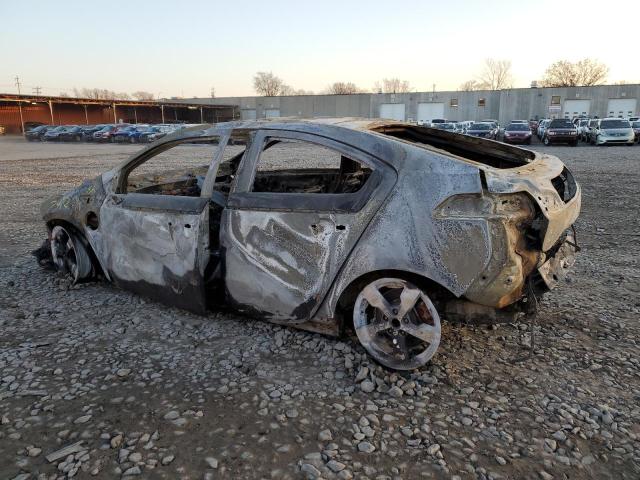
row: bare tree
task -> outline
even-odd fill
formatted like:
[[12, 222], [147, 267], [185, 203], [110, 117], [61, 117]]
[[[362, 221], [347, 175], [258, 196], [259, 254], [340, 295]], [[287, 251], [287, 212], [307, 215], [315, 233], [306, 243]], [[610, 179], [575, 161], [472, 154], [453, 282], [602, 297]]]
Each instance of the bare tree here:
[[105, 100], [118, 99], [123, 100], [127, 100], [131, 98], [130, 95], [125, 92], [120, 92], [120, 93], [105, 89], [89, 88], [81, 88], [83, 89], [74, 88], [73, 90], [75, 98], [76, 97]]
[[154, 100], [154, 94], [146, 91], [136, 91], [131, 94], [133, 98], [142, 101]]
[[285, 85], [283, 80], [276, 76], [271, 72], [257, 72], [253, 79], [254, 87], [255, 91], [260, 95], [265, 96], [278, 96]]
[[398, 78], [385, 78], [380, 82], [376, 82], [374, 85], [374, 92], [389, 93], [406, 93], [412, 91], [412, 89], [409, 82], [405, 80], [401, 80]]
[[542, 85], [546, 87], [585, 86], [590, 86], [602, 84], [605, 80], [608, 73], [609, 69], [605, 64], [593, 59], [586, 58], [577, 62], [572, 62], [564, 60], [553, 63], [546, 71], [542, 80]]
[[485, 60], [484, 70], [479, 78], [480, 88], [484, 88], [492, 90], [497, 90], [511, 88], [513, 84], [513, 79], [511, 73], [511, 61], [507, 60], [498, 60], [490, 58]]
[[458, 88], [459, 91], [473, 91], [480, 90], [484, 87], [481, 83], [474, 79], [463, 82]]
[[338, 94], [342, 95], [355, 94], [361, 91], [354, 83], [350, 82], [334, 82], [333, 84], [329, 85], [325, 91], [328, 94]]

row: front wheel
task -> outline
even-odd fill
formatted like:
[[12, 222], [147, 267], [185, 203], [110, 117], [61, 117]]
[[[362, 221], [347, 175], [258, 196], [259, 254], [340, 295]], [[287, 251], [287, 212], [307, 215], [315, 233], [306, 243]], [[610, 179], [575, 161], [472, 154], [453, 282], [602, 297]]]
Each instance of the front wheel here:
[[354, 304], [353, 317], [355, 331], [361, 344], [376, 361], [390, 368], [400, 370], [410, 370], [423, 366], [433, 357], [440, 343], [441, 333], [440, 317], [430, 298], [424, 291], [407, 281], [399, 278], [381, 278], [366, 285], [361, 291]]
[[549, 138], [546, 135], [543, 139], [543, 142], [545, 146], [549, 146], [550, 144]]
[[73, 232], [64, 228], [63, 226], [57, 225], [52, 230], [50, 243], [53, 262], [58, 270], [70, 276], [74, 283], [89, 277], [92, 271], [92, 263], [88, 252], [84, 245], [78, 236]]

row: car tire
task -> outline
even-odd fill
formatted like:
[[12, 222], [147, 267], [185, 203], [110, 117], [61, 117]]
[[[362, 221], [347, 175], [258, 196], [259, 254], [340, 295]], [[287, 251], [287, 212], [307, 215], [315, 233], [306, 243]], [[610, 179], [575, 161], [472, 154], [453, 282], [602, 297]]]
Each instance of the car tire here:
[[425, 365], [435, 354], [440, 342], [441, 334], [440, 316], [426, 292], [408, 281], [400, 278], [390, 278], [384, 277], [367, 283], [356, 298], [353, 309], [353, 325], [358, 339], [367, 352], [378, 362], [387, 367], [398, 370], [411, 370]]
[[130, 143], [136, 143], [136, 139], [134, 137], [130, 137]]
[[76, 142], [80, 142], [81, 141], [81, 137], [78, 135], [77, 134], [74, 138], [74, 139]]
[[525, 143], [528, 145], [531, 145], [532, 142], [530, 138], [529, 141], [528, 139]]
[[546, 136], [545, 135], [543, 139], [543, 143], [545, 146], [549, 146], [550, 145], [550, 141], [548, 137]]
[[573, 147], [577, 147], [578, 143], [577, 139], [576, 141], [572, 142], [571, 145]]
[[91, 258], [87, 249], [79, 234], [69, 228], [66, 228], [60, 225], [56, 225], [52, 230], [51, 235], [50, 245], [53, 262], [57, 270], [70, 276], [74, 283], [81, 281], [90, 277], [92, 273], [93, 269]]

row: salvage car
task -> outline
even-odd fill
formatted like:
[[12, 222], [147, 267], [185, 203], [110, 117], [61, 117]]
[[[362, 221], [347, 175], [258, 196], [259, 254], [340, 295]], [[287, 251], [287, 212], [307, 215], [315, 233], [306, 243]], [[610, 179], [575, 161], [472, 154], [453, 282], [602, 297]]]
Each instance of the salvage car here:
[[622, 119], [613, 117], [598, 120], [594, 128], [590, 129], [590, 136], [589, 140], [592, 145], [600, 145], [623, 144], [631, 146], [635, 143], [635, 133], [629, 121]]
[[47, 130], [54, 127], [47, 125], [40, 125], [28, 130], [24, 134], [25, 138], [29, 141], [42, 141], [42, 139]]
[[202, 313], [210, 307], [229, 306], [244, 314], [333, 336], [352, 333], [375, 360], [390, 368], [406, 370], [423, 366], [435, 353], [441, 341], [441, 318], [483, 321], [515, 317], [535, 304], [535, 299], [559, 283], [571, 266], [577, 249], [572, 228], [581, 208], [581, 188], [559, 158], [495, 142], [402, 122], [359, 119], [317, 119], [313, 121], [277, 119], [223, 123], [180, 130], [141, 150], [118, 166], [64, 194], [48, 200], [42, 205], [52, 263], [76, 282], [96, 277], [174, 306]]
[[528, 124], [526, 123], [510, 123], [505, 129], [503, 136], [503, 140], [505, 143], [514, 144], [518, 143], [523, 144], [531, 144], [532, 133]]
[[497, 137], [497, 131], [493, 124], [486, 122], [473, 123], [473, 124], [466, 129], [466, 134], [470, 136], [494, 139], [494, 141]]
[[546, 127], [541, 141], [546, 145], [558, 144], [559, 143], [568, 144], [572, 146], [577, 146], [578, 142], [578, 132], [576, 127], [570, 119], [553, 119]]

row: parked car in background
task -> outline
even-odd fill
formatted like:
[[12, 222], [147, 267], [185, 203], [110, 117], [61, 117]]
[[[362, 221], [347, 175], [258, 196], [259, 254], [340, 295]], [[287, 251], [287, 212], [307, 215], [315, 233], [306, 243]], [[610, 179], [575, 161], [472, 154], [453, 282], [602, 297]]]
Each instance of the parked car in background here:
[[42, 138], [42, 141], [57, 141], [60, 139], [60, 135], [69, 127], [67, 126], [58, 126], [51, 129], [48, 129], [45, 133]]
[[24, 135], [28, 141], [42, 141], [42, 139], [47, 130], [53, 127], [46, 125], [40, 125], [26, 131]]
[[504, 131], [503, 138], [503, 142], [510, 144], [531, 144], [532, 133], [527, 122], [522, 123], [512, 123], [507, 126]]
[[161, 138], [167, 134], [167, 132], [163, 132], [159, 126], [148, 126], [138, 128], [135, 132], [131, 134], [131, 138], [133, 138], [135, 142], [142, 143], [149, 143]]
[[137, 131], [138, 125], [129, 125], [122, 128], [117, 128], [112, 135], [110, 140], [115, 143], [121, 143], [125, 142], [130, 143], [135, 143], [135, 139], [132, 140], [132, 135]]
[[112, 139], [113, 135], [125, 128], [129, 127], [129, 124], [114, 124], [110, 125], [107, 125], [93, 134], [94, 141], [103, 142], [109, 142], [113, 141]]
[[467, 129], [466, 134], [471, 136], [478, 137], [486, 138], [495, 140], [497, 137], [497, 131], [494, 125], [490, 123], [482, 122], [475, 122]]
[[590, 133], [592, 129], [596, 127], [598, 123], [598, 119], [590, 119], [587, 123], [587, 124], [583, 129], [580, 139], [585, 142], [589, 142], [590, 140]]
[[634, 116], [631, 117], [630, 116], [628, 120], [631, 122], [639, 121], [640, 119], [640, 117]]
[[537, 136], [541, 141], [543, 137], [547, 126], [551, 120], [549, 119], [542, 119], [539, 124], [537, 130]]
[[74, 141], [78, 142], [82, 140], [82, 131], [81, 127], [77, 126], [67, 126], [58, 136], [58, 141]]
[[509, 123], [512, 124], [528, 124], [528, 121], [526, 120], [513, 120]]
[[468, 120], [466, 121], [464, 121], [460, 122], [461, 128], [461, 133], [466, 133], [467, 129], [475, 122]]
[[439, 123], [432, 125], [432, 128], [434, 128], [447, 131], [454, 133], [458, 133], [458, 131], [456, 123], [451, 122], [447, 122], [445, 123]]
[[82, 135], [82, 139], [85, 141], [93, 141], [93, 134], [98, 131], [102, 129], [107, 125], [105, 124], [99, 124], [97, 125], [89, 125], [83, 126], [81, 127]]
[[430, 123], [430, 124], [432, 127], [438, 124], [447, 123], [447, 120], [445, 119], [432, 119]]
[[637, 121], [630, 122], [632, 128], [634, 132], [636, 142], [640, 143], [640, 120], [635, 120]]
[[576, 127], [570, 119], [552, 119], [546, 128], [542, 140], [545, 145], [560, 144], [558, 143], [568, 144], [572, 146], [577, 146], [578, 142], [577, 130]]
[[585, 134], [588, 128], [588, 126], [590, 119], [586, 118], [582, 118], [574, 122], [574, 123], [576, 127], [579, 140], [582, 140], [585, 136]]
[[633, 145], [635, 141], [635, 133], [629, 121], [618, 118], [606, 118], [599, 119], [595, 127], [590, 130], [590, 143], [593, 145], [620, 144]]

